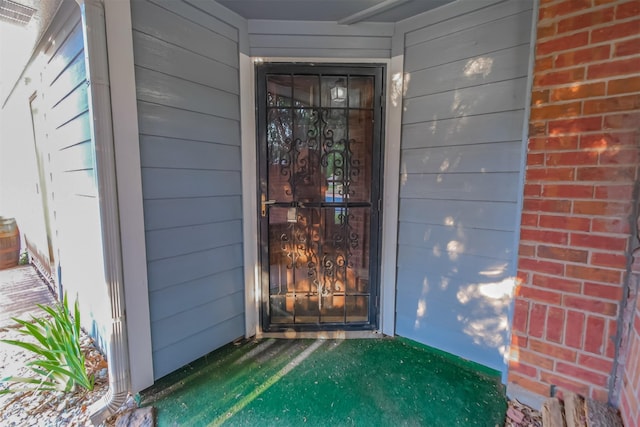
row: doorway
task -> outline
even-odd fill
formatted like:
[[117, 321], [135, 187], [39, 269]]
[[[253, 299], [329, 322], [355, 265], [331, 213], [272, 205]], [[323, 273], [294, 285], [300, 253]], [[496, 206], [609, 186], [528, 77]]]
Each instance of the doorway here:
[[384, 67], [379, 65], [323, 65], [270, 63], [258, 65], [257, 70], [259, 196], [260, 264], [262, 297], [261, 310], [263, 331], [368, 330], [377, 329], [378, 317], [382, 166], [383, 96]]

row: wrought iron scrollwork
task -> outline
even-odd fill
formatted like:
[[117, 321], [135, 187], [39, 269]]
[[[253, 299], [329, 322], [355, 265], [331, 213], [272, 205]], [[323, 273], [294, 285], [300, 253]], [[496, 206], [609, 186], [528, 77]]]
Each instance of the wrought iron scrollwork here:
[[[359, 235], [350, 224], [354, 216], [349, 212], [348, 201], [356, 194], [351, 185], [359, 178], [361, 171], [360, 160], [354, 158], [351, 147], [355, 140], [347, 138], [335, 139], [336, 131], [332, 128], [338, 120], [331, 116], [334, 110], [319, 108], [294, 108], [271, 109], [277, 112], [276, 117], [270, 117], [270, 126], [276, 123], [271, 131], [278, 142], [276, 147], [269, 147], [272, 164], [279, 168], [279, 174], [287, 179], [288, 186], [284, 193], [296, 200], [325, 201], [342, 203], [341, 207], [314, 207], [297, 209], [297, 221], [288, 224], [287, 229], [279, 235], [280, 249], [287, 259], [286, 269], [305, 270], [311, 288], [309, 292], [318, 294], [318, 308], [322, 310], [322, 299], [336, 292], [346, 292], [347, 268], [354, 268], [351, 260], [354, 250], [361, 244]], [[296, 120], [289, 121], [292, 115], [304, 121], [305, 138], [295, 137], [295, 130], [285, 127], [296, 126]], [[331, 227], [326, 227], [328, 236], [320, 235], [318, 224], [330, 220], [334, 221]], [[286, 121], [277, 114], [290, 114]], [[328, 189], [326, 195], [320, 192], [321, 188]], [[321, 216], [330, 212], [323, 220]]]

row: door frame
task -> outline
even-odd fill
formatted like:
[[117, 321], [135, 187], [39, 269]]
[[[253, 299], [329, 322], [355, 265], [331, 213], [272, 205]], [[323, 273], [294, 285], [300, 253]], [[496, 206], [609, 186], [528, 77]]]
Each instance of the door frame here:
[[270, 197], [268, 185], [263, 181], [269, 174], [266, 166], [268, 149], [263, 150], [262, 144], [266, 144], [266, 133], [262, 121], [266, 120], [268, 109], [265, 103], [267, 91], [266, 76], [272, 74], [307, 74], [315, 76], [330, 75], [368, 76], [374, 78], [373, 88], [372, 110], [374, 121], [372, 126], [373, 136], [371, 147], [373, 151], [370, 164], [364, 168], [371, 168], [372, 178], [369, 203], [370, 223], [367, 231], [369, 294], [369, 301], [367, 311], [368, 321], [364, 323], [334, 323], [330, 322], [325, 324], [305, 323], [280, 325], [270, 322], [270, 284], [269, 261], [270, 257], [269, 242], [269, 217], [259, 216], [259, 260], [261, 297], [260, 306], [260, 316], [261, 328], [270, 332], [280, 332], [292, 329], [299, 332], [354, 331], [366, 331], [377, 330], [380, 318], [379, 313], [381, 241], [382, 209], [382, 182], [384, 175], [383, 161], [384, 145], [385, 105], [384, 100], [387, 66], [383, 63], [301, 63], [265, 62], [254, 67], [257, 72], [256, 109], [260, 122], [256, 128], [257, 141], [258, 197], [257, 204], [261, 197]]
[[261, 295], [259, 259], [259, 224], [257, 200], [258, 190], [258, 177], [256, 141], [256, 122], [257, 96], [255, 64], [265, 62], [370, 65], [374, 63], [386, 65], [384, 88], [385, 103], [382, 162], [384, 172], [382, 186], [382, 218], [380, 238], [380, 270], [378, 324], [378, 332], [388, 335], [395, 335], [395, 304], [398, 214], [400, 175], [400, 147], [403, 83], [403, 55], [396, 56], [391, 59], [377, 58], [355, 59], [347, 58], [331, 58], [251, 57], [241, 52], [239, 60], [241, 129], [242, 183], [245, 298], [245, 337], [262, 336], [260, 311]]

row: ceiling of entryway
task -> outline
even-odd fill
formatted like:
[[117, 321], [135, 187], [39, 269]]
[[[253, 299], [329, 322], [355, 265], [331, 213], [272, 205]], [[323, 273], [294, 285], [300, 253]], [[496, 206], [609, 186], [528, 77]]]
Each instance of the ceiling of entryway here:
[[221, 4], [247, 19], [288, 20], [317, 21], [330, 21], [345, 24], [351, 24], [359, 22], [396, 22], [419, 14], [453, 1], [454, 0], [216, 0]]

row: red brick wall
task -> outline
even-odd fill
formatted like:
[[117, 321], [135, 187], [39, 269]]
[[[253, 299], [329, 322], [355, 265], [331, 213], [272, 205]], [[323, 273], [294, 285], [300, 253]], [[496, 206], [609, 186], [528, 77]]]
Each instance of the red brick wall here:
[[527, 162], [518, 269], [519, 283], [516, 295], [509, 380], [539, 394], [548, 395], [551, 384], [602, 400], [609, 400], [618, 340], [625, 328], [618, 324], [621, 314], [621, 302], [627, 293], [630, 252], [637, 201], [639, 128], [640, 120], [640, 0], [540, 0]]

